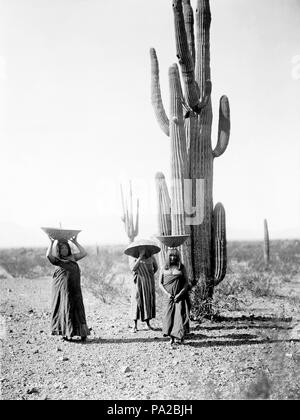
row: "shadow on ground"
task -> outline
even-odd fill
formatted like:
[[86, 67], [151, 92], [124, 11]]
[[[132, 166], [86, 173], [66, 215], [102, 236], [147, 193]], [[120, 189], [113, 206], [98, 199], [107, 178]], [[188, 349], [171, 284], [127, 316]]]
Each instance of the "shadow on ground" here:
[[[192, 347], [214, 347], [233, 346], [252, 345], [281, 343], [294, 342], [300, 342], [298, 339], [275, 339], [263, 338], [259, 339], [257, 336], [248, 334], [231, 334], [215, 337], [211, 337], [201, 334], [195, 334], [187, 339], [183, 345], [185, 347], [189, 346]], [[120, 344], [141, 343], [164, 342], [169, 342], [169, 337], [153, 337], [141, 338], [135, 337], [133, 338], [111, 338], [107, 339], [97, 338], [90, 339], [84, 343], [73, 341], [76, 343], [87, 345], [91, 345]]]

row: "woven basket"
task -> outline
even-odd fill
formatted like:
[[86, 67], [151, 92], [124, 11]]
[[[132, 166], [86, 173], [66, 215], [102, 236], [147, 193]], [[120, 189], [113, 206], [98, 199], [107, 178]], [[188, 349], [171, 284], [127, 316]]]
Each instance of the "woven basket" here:
[[184, 242], [188, 239], [189, 235], [168, 235], [164, 236], [157, 236], [157, 239], [163, 244], [169, 248], [173, 248], [181, 246]]
[[69, 240], [76, 235], [82, 231], [80, 230], [62, 229], [58, 228], [42, 227], [41, 228], [46, 234], [50, 235], [53, 239], [58, 240]]

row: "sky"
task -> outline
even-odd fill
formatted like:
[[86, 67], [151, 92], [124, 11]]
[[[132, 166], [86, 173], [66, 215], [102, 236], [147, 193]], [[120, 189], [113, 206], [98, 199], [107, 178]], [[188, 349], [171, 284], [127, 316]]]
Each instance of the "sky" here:
[[[126, 243], [127, 239], [121, 219], [120, 182], [127, 188], [130, 179], [133, 183], [134, 195], [140, 197], [140, 237], [149, 237], [157, 232], [156, 214], [155, 173], [163, 170], [168, 180], [170, 161], [169, 138], [162, 133], [155, 119], [150, 99], [150, 47], [156, 48], [160, 64], [162, 94], [167, 112], [169, 108], [168, 69], [176, 60], [171, 0], [0, 0], [0, 232], [0, 246], [46, 245], [48, 240], [39, 227], [52, 226], [83, 229], [80, 238], [85, 244]], [[222, 201], [226, 209], [228, 239], [260, 239], [263, 235], [263, 219], [267, 217], [271, 238], [300, 238], [300, 0], [211, 0], [212, 23], [211, 35], [212, 98], [214, 114], [212, 141], [216, 142], [219, 97], [225, 93], [229, 98], [231, 107], [231, 136], [228, 148], [223, 156], [214, 161], [214, 202]]]

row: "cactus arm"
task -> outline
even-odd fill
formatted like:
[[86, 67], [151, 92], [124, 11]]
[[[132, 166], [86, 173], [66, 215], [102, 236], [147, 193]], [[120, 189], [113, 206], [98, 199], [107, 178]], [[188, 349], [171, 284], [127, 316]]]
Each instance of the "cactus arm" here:
[[160, 172], [157, 172], [155, 178], [157, 196], [158, 200], [157, 199], [158, 207], [158, 227], [160, 235], [171, 235], [171, 202], [164, 174]]
[[211, 87], [210, 54], [210, 34], [211, 14], [210, 9], [209, 0], [197, 0], [196, 15], [196, 63], [195, 67], [196, 81], [199, 87], [201, 94], [202, 100], [206, 105], [208, 101], [206, 98], [209, 95], [210, 98]]
[[165, 111], [161, 95], [160, 83], [159, 78], [159, 65], [155, 49], [151, 47], [150, 51], [151, 67], [151, 100], [155, 115], [159, 125], [164, 133], [169, 137], [169, 120]]
[[199, 90], [195, 80], [194, 62], [188, 45], [188, 40], [186, 31], [182, 4], [182, 0], [174, 0], [173, 3], [174, 21], [177, 57], [181, 68], [181, 71], [184, 84], [185, 96], [188, 106], [195, 112], [199, 114], [204, 106], [208, 103], [210, 96], [206, 97], [205, 95], [211, 91], [211, 84], [208, 82], [200, 101], [198, 92]]
[[230, 132], [230, 110], [229, 101], [227, 96], [222, 96], [220, 100], [219, 115], [218, 139], [217, 144], [213, 152], [213, 157], [219, 157], [224, 153], [227, 148], [229, 142]]
[[133, 206], [132, 189], [132, 183], [130, 180], [129, 202], [129, 212], [130, 216], [129, 221], [130, 219], [131, 236], [132, 236], [134, 232], [133, 215]]
[[176, 79], [176, 83], [177, 95], [180, 100], [182, 103], [184, 107], [188, 107], [188, 106], [185, 101], [183, 92], [180, 79], [180, 75], [179, 70], [177, 64], [173, 64], [172, 68], [174, 69]]
[[136, 217], [135, 223], [134, 236], [136, 237], [138, 235], [139, 225], [139, 199], [137, 199]]
[[177, 64], [174, 64], [174, 71], [176, 71], [177, 85], [178, 92], [178, 96], [180, 99], [182, 103], [182, 107], [185, 115], [185, 118], [189, 115], [192, 110], [189, 107], [185, 100], [181, 84], [180, 75], [179, 70]]
[[125, 224], [126, 213], [125, 208], [125, 206], [124, 197], [122, 185], [120, 185], [121, 195], [122, 208], [123, 212], [121, 219]]
[[171, 173], [172, 183], [171, 190], [172, 212], [171, 216], [172, 220], [172, 234], [185, 234], [183, 203], [183, 184], [185, 173], [185, 167], [187, 154], [185, 134], [182, 108], [181, 91], [178, 68], [176, 64], [173, 64], [169, 69], [170, 101], [170, 127], [171, 149]]
[[213, 250], [214, 248], [213, 256], [214, 254], [213, 268], [214, 286], [216, 286], [225, 278], [227, 266], [227, 249], [226, 234], [226, 230], [225, 209], [221, 203], [217, 203], [214, 209], [213, 214]]
[[194, 66], [195, 64], [195, 47], [194, 26], [194, 16], [192, 7], [190, 3], [190, 0], [183, 0], [183, 11], [185, 26], [185, 28], [187, 36], [187, 40], [189, 49], [192, 59]]
[[204, 88], [204, 91], [201, 95], [198, 106], [198, 113], [208, 104], [211, 97], [212, 88], [212, 84], [210, 80], [206, 80]]
[[127, 204], [127, 200], [126, 203], [126, 216], [125, 221], [126, 219], [125, 227], [127, 234], [130, 240], [131, 240], [132, 235], [131, 228], [129, 212]]
[[139, 208], [139, 200], [137, 200], [137, 211], [136, 215], [135, 226], [134, 227], [133, 216], [132, 193], [132, 184], [130, 180], [129, 202], [129, 206], [128, 207], [127, 201], [124, 197], [122, 185], [121, 186], [121, 197], [123, 214], [121, 218], [121, 219], [124, 224], [125, 231], [131, 243], [135, 238], [138, 234]]
[[[171, 225], [171, 200], [169, 194], [167, 185], [164, 174], [158, 171], [155, 176], [155, 182], [156, 188], [158, 209], [157, 213], [158, 217], [158, 227], [159, 235], [164, 236], [172, 234]], [[165, 263], [168, 248], [164, 245], [160, 245], [161, 247], [161, 251], [159, 254], [159, 258], [160, 264], [162, 267]]]

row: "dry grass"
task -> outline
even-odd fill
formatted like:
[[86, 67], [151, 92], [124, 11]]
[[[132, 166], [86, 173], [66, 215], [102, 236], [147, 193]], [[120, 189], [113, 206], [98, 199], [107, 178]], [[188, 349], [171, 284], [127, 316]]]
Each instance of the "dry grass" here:
[[294, 241], [275, 241], [271, 242], [271, 260], [268, 267], [264, 265], [262, 243], [258, 242], [230, 242], [228, 248], [228, 267], [227, 274], [223, 282], [215, 289], [214, 304], [217, 310], [224, 309], [236, 311], [245, 308], [259, 298], [273, 298], [280, 297], [280, 291], [285, 283], [289, 283], [300, 271], [300, 241]]
[[[283, 284], [290, 282], [292, 278], [300, 272], [300, 241], [292, 240], [288, 241], [271, 241], [271, 261], [269, 267], [264, 266], [262, 242], [228, 242], [228, 267], [227, 274], [224, 280], [215, 290], [214, 299], [212, 304], [214, 313], [218, 313], [223, 310], [236, 311], [249, 306], [255, 299], [276, 297]], [[109, 301], [128, 290], [123, 284], [131, 275], [129, 271], [127, 258], [122, 252], [123, 246], [88, 247], [88, 257], [80, 262], [82, 273], [82, 280], [85, 286], [91, 289], [104, 302]], [[40, 248], [19, 249], [5, 249], [0, 251], [0, 265], [10, 274], [14, 277], [24, 277], [34, 279], [45, 276], [52, 276], [53, 268], [45, 257], [46, 249]], [[160, 301], [160, 292], [158, 296]]]
[[[80, 262], [82, 277], [82, 283], [87, 287], [92, 290], [94, 294], [104, 302], [109, 301], [119, 295], [120, 291], [117, 286], [112, 284], [119, 272], [129, 273], [127, 259], [123, 254], [123, 246], [103, 246], [101, 247], [91, 247], [87, 248], [88, 256]], [[20, 248], [18, 249], [4, 249], [0, 251], [0, 265], [11, 275], [16, 278], [20, 278], [37, 279], [46, 276], [53, 276], [54, 268], [49, 262], [45, 256], [46, 252], [46, 248]]]

